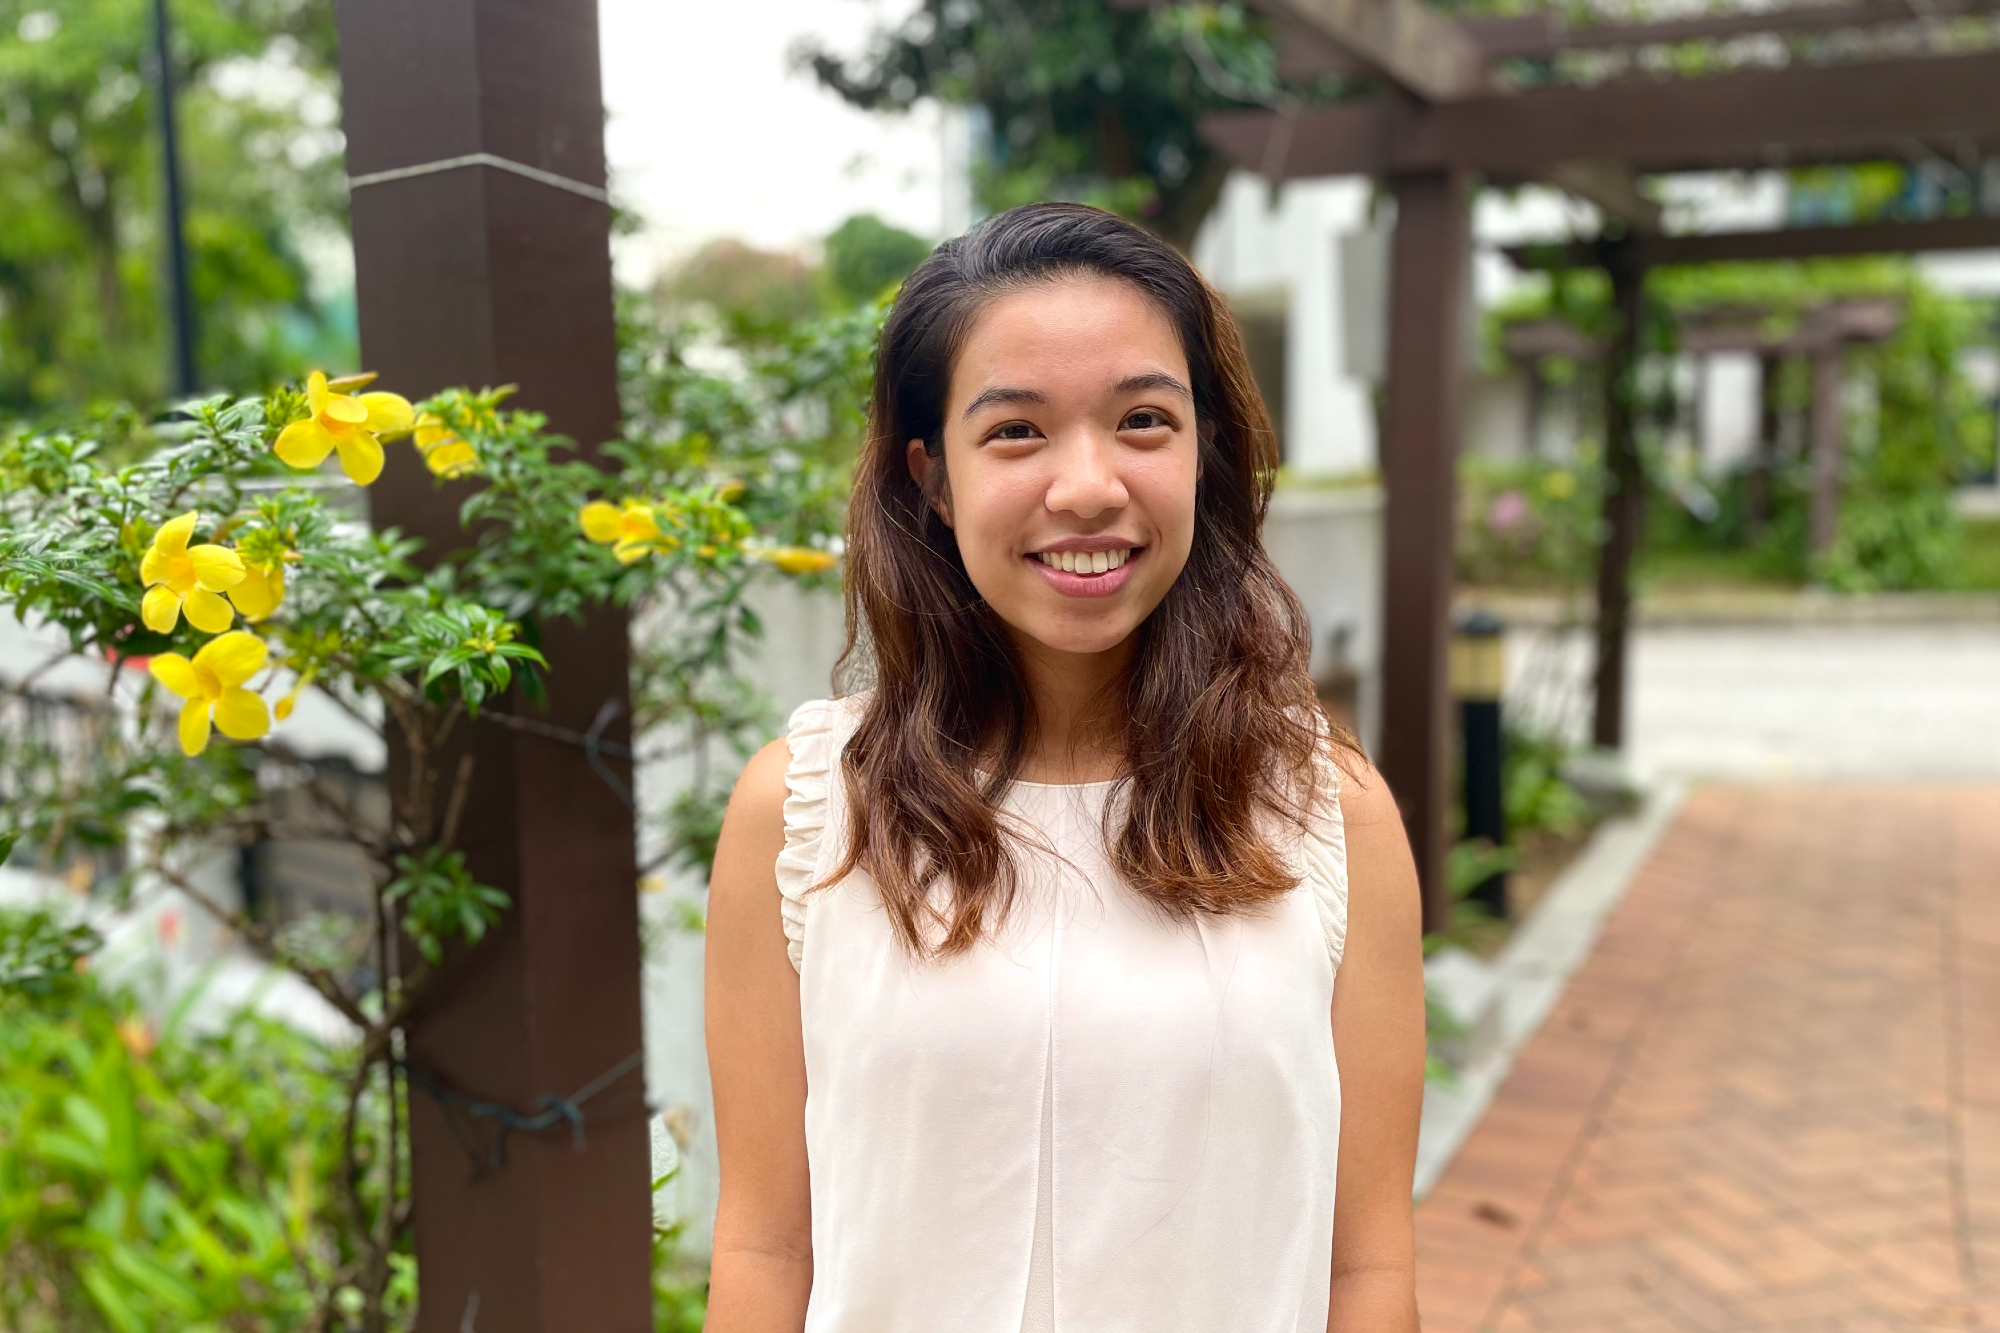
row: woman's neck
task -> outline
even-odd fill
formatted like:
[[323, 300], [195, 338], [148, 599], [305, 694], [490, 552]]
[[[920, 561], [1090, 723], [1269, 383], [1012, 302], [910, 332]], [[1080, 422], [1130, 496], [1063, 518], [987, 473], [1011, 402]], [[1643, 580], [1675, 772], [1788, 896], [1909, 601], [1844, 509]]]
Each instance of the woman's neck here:
[[1019, 776], [1026, 781], [1057, 783], [1091, 782], [1122, 776], [1124, 765], [1122, 683], [1135, 651], [1133, 638], [1103, 652], [1086, 654], [1061, 652], [1017, 635], [1016, 651], [1032, 706], [1034, 728], [1026, 740]]

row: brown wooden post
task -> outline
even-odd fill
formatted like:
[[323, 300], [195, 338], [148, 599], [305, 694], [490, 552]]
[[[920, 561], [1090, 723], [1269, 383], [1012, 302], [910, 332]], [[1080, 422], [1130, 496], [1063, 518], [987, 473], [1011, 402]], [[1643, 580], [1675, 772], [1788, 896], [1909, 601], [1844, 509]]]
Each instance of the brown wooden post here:
[[[547, 413], [552, 427], [592, 448], [616, 432], [618, 409], [596, 0], [342, 0], [338, 8], [362, 352], [385, 386], [414, 397], [453, 385], [519, 384], [518, 405]], [[633, 811], [596, 772], [582, 748], [481, 722], [458, 729], [476, 763], [460, 839], [478, 876], [510, 893], [516, 907], [489, 940], [450, 963], [442, 993], [406, 1033], [409, 1063], [467, 1096], [531, 1113], [632, 1058], [642, 1045]], [[587, 1108], [581, 1147], [568, 1126], [508, 1136], [499, 1168], [484, 1165], [495, 1123], [451, 1112], [479, 1151], [467, 1154], [442, 1103], [413, 1086], [410, 1094], [421, 1333], [639, 1333], [650, 1328], [648, 1153], [641, 1069], [631, 1066]], [[555, 619], [533, 625], [550, 662], [547, 723], [585, 733], [607, 705], [627, 714], [627, 632], [623, 615], [599, 611], [581, 626]], [[370, 493], [374, 521], [426, 539], [432, 556], [464, 541], [455, 514], [462, 486], [435, 487], [410, 446], [392, 446], [387, 471]], [[533, 711], [517, 696], [505, 709]]]
[[1780, 379], [1783, 363], [1775, 351], [1759, 354], [1759, 425], [1752, 466], [1746, 477], [1746, 505], [1748, 529], [1754, 535], [1761, 535], [1770, 521], [1772, 496], [1776, 473], [1781, 425], [1780, 408]]
[[1603, 500], [1603, 540], [1599, 550], [1592, 742], [1613, 749], [1623, 747], [1630, 615], [1630, 567], [1637, 547], [1643, 515], [1644, 477], [1636, 436], [1637, 370], [1645, 274], [1625, 243], [1608, 244], [1604, 262], [1612, 283], [1616, 324], [1604, 360], [1605, 490]]
[[1454, 585], [1455, 466], [1461, 437], [1470, 232], [1467, 177], [1458, 170], [1393, 178], [1397, 214], [1392, 260], [1389, 340], [1381, 464], [1386, 487], [1385, 585], [1380, 767], [1400, 804], [1422, 884], [1425, 930], [1441, 930], [1449, 921], [1451, 900], [1446, 876], [1453, 746], [1447, 672], [1450, 607]]
[[1844, 356], [1841, 342], [1831, 341], [1813, 351], [1810, 423], [1811, 492], [1809, 530], [1809, 550], [1813, 557], [1823, 556], [1831, 547], [1837, 537], [1844, 444], [1842, 389]]

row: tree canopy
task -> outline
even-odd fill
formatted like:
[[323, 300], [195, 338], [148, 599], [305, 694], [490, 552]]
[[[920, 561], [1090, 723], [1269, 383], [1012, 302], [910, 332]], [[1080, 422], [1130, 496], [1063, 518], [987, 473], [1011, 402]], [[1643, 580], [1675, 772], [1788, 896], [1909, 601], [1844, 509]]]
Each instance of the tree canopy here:
[[[139, 0], [0, 0], [0, 415], [32, 415], [115, 399], [157, 402], [167, 380], [161, 166], [150, 3]], [[351, 356], [351, 333], [314, 302], [303, 242], [346, 231], [331, 6], [316, 0], [173, 0], [173, 47], [188, 205], [186, 229], [198, 331], [196, 363], [203, 386], [267, 385], [321, 359], [336, 363]]]
[[1218, 197], [1231, 164], [1194, 132], [1206, 112], [1248, 105], [1283, 106], [1328, 93], [1331, 83], [1289, 87], [1280, 79], [1272, 30], [1235, 3], [1152, 9], [1118, 9], [1105, 0], [925, 0], [907, 19], [876, 31], [865, 50], [850, 59], [812, 42], [801, 47], [796, 56], [829, 89], [863, 109], [900, 113], [927, 97], [974, 110], [983, 132], [974, 168], [978, 201], [990, 211], [1046, 197], [1077, 199], [1131, 216], [1185, 250]]

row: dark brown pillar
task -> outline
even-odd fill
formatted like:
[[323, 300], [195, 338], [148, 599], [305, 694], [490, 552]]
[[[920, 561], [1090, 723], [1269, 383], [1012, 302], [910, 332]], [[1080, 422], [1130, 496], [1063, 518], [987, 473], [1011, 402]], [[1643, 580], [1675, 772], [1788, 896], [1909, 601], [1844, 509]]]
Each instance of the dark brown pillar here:
[[1746, 479], [1746, 504], [1748, 529], [1753, 536], [1760, 535], [1769, 523], [1781, 428], [1780, 403], [1780, 379], [1783, 363], [1775, 352], [1766, 352], [1759, 355], [1759, 392], [1760, 408], [1756, 452]]
[[[340, 0], [338, 10], [363, 362], [411, 398], [451, 385], [519, 384], [517, 405], [547, 413], [552, 428], [592, 448], [615, 433], [618, 407], [595, 0]], [[476, 761], [460, 839], [477, 874], [510, 893], [516, 907], [485, 943], [448, 963], [441, 992], [407, 1032], [409, 1062], [467, 1096], [534, 1113], [545, 1096], [570, 1094], [642, 1049], [633, 813], [576, 747], [480, 722], [459, 727]], [[651, 1325], [649, 1163], [640, 1071], [633, 1068], [589, 1106], [581, 1150], [568, 1129], [510, 1135], [499, 1169], [476, 1168], [434, 1097], [410, 1090], [421, 1333], [642, 1332]], [[583, 733], [607, 702], [624, 710], [628, 686], [625, 618], [600, 611], [580, 627], [562, 619], [532, 624], [551, 663], [545, 721]], [[431, 557], [464, 541], [455, 513], [462, 487], [436, 488], [412, 448], [397, 446], [370, 496], [375, 521], [426, 539]], [[459, 1119], [481, 1148], [492, 1144], [492, 1120]], [[535, 711], [517, 696], [505, 709]]]
[[1455, 466], [1461, 435], [1470, 229], [1467, 180], [1460, 171], [1394, 178], [1397, 218], [1393, 245], [1388, 358], [1381, 463], [1386, 489], [1385, 585], [1380, 766], [1401, 807], [1424, 893], [1424, 929], [1435, 932], [1448, 924], [1451, 902], [1445, 870], [1450, 836], [1451, 715], [1447, 674], [1450, 606], [1454, 587]]
[[1837, 341], [1815, 350], [1811, 358], [1812, 372], [1810, 426], [1811, 499], [1810, 504], [1809, 549], [1813, 557], [1823, 556], [1832, 546], [1837, 536], [1844, 443], [1842, 390], [1843, 374], [1843, 348]]
[[1604, 361], [1605, 487], [1603, 502], [1603, 539], [1599, 552], [1595, 646], [1593, 743], [1613, 750], [1623, 746], [1626, 705], [1627, 658], [1630, 624], [1630, 569], [1643, 520], [1644, 480], [1636, 435], [1637, 368], [1645, 273], [1622, 245], [1613, 245], [1606, 259], [1617, 321]]

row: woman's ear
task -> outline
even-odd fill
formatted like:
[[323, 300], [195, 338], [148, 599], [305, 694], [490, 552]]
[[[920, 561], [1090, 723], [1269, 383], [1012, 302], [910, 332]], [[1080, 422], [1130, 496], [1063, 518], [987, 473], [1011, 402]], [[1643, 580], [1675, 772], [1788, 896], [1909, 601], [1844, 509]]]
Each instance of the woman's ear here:
[[933, 470], [942, 467], [942, 459], [934, 457], [929, 453], [922, 438], [912, 438], [906, 445], [906, 464], [911, 475], [943, 523], [949, 528], [953, 526], [948, 485], [938, 487], [934, 494], [930, 483]]

